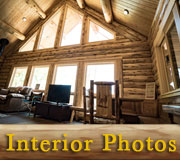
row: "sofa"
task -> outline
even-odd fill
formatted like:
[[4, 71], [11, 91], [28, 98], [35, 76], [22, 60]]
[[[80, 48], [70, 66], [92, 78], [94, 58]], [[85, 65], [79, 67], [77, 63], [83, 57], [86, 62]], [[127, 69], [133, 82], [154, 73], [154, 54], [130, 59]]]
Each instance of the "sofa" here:
[[12, 88], [4, 89], [0, 89], [0, 112], [15, 112], [24, 111], [28, 109], [28, 106], [24, 104], [27, 103], [24, 101], [30, 99], [31, 94], [32, 90], [32, 88], [28, 87], [10, 87]]

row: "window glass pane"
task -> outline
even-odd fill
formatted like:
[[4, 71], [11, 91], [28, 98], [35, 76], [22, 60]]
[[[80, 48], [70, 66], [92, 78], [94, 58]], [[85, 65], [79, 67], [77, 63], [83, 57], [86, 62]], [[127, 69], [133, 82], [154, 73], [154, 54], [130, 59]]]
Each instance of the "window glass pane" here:
[[57, 69], [55, 81], [55, 84], [67, 85], [71, 85], [71, 92], [74, 92], [75, 90], [76, 77], [77, 71], [77, 66], [58, 66]]
[[106, 40], [114, 39], [114, 35], [105, 29], [94, 23], [95, 22], [90, 21], [90, 25], [89, 38], [89, 42], [101, 41]]
[[98, 64], [96, 65], [88, 65], [87, 67], [86, 82], [86, 89], [89, 89], [90, 87], [90, 80], [99, 81], [106, 81], [113, 82], [114, 80], [114, 64]]
[[81, 37], [82, 25], [83, 16], [78, 13], [72, 9], [70, 8], [68, 8], [65, 22], [63, 33], [61, 44], [61, 46], [71, 45], [76, 44], [80, 44]]
[[54, 46], [56, 35], [58, 25], [60, 17], [61, 11], [60, 9], [48, 22], [44, 24], [43, 29], [41, 35], [40, 43], [39, 44], [38, 48], [40, 49], [49, 48], [53, 48]]
[[10, 86], [10, 87], [14, 87], [23, 86], [26, 74], [27, 70], [27, 66], [26, 68], [15, 68], [12, 76], [12, 82]]
[[36, 33], [22, 46], [19, 50], [19, 52], [30, 51], [32, 51], [34, 47], [34, 45], [37, 35], [37, 33]]
[[34, 67], [32, 72], [33, 74], [32, 73], [32, 78], [30, 86], [34, 89], [35, 89], [36, 85], [36, 84], [40, 84], [40, 85], [39, 89], [42, 90], [44, 90], [46, 86], [47, 77], [48, 75], [49, 67]]
[[172, 67], [170, 60], [170, 56], [168, 50], [166, 42], [164, 42], [162, 46], [164, 56], [165, 60], [165, 64], [167, 73], [168, 82], [169, 84], [169, 88], [170, 90], [174, 90], [175, 88], [175, 83], [173, 78], [173, 74]]
[[174, 23], [169, 31], [167, 35], [169, 43], [170, 50], [172, 59], [172, 65], [174, 70], [174, 74], [175, 80], [177, 83], [177, 88], [179, 88], [180, 86], [180, 71], [179, 73], [180, 65], [180, 43], [179, 39], [178, 34], [175, 23]]

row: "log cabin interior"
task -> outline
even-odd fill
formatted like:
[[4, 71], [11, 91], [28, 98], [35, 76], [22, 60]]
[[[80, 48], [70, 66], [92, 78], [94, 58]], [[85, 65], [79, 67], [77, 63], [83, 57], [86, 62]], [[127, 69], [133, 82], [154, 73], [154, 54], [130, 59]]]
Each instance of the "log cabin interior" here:
[[0, 123], [66, 123], [65, 121], [71, 121], [67, 123], [80, 123], [115, 123], [122, 123], [145, 124], [157, 124], [180, 123], [180, 7], [180, 0], [174, 0], [97, 0], [95, 1], [89, 0], [8, 0], [8, 1], [0, 0], [0, 90]]

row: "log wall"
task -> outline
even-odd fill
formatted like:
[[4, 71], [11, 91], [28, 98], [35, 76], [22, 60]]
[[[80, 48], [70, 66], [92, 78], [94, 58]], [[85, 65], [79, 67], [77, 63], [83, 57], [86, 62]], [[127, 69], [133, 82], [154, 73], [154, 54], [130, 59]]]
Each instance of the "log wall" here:
[[2, 88], [7, 87], [12, 69], [15, 66], [26, 66], [31, 65], [65, 63], [83, 62], [98, 61], [96, 62], [103, 61], [110, 61], [115, 60], [119, 58], [123, 58], [123, 73], [124, 95], [125, 97], [140, 98], [144, 98], [145, 92], [145, 86], [146, 82], [153, 82], [154, 80], [152, 69], [151, 55], [149, 46], [147, 42], [121, 42], [121, 40], [117, 40], [112, 42], [97, 43], [82, 45], [64, 47], [57, 49], [49, 49], [36, 51], [32, 52], [14, 53], [6, 58], [1, 68], [0, 75], [1, 79], [0, 80], [0, 87]]

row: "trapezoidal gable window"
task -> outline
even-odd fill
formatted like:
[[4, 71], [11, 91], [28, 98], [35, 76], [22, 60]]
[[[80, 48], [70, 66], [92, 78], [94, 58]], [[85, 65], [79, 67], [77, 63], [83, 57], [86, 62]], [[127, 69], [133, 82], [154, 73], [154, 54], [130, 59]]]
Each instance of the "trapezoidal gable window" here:
[[101, 41], [114, 39], [114, 33], [109, 31], [110, 30], [103, 28], [105, 27], [102, 27], [94, 22], [90, 20], [89, 21], [89, 42], [92, 42]]
[[9, 87], [19, 87], [24, 85], [24, 81], [26, 76], [27, 70], [28, 67], [15, 67], [12, 74], [10, 82]]
[[34, 45], [36, 40], [37, 35], [37, 31], [23, 46], [19, 49], [19, 52], [32, 51], [34, 49]]
[[61, 8], [60, 10], [59, 10], [44, 24], [41, 32], [41, 36], [40, 41], [38, 47], [38, 49], [53, 48], [55, 43], [56, 35], [59, 22], [60, 16], [62, 12]]
[[62, 35], [61, 44], [59, 45], [64, 46], [78, 44], [80, 44], [81, 38], [82, 26], [83, 16], [79, 13], [69, 7], [67, 7], [66, 17], [65, 20], [64, 27]]

